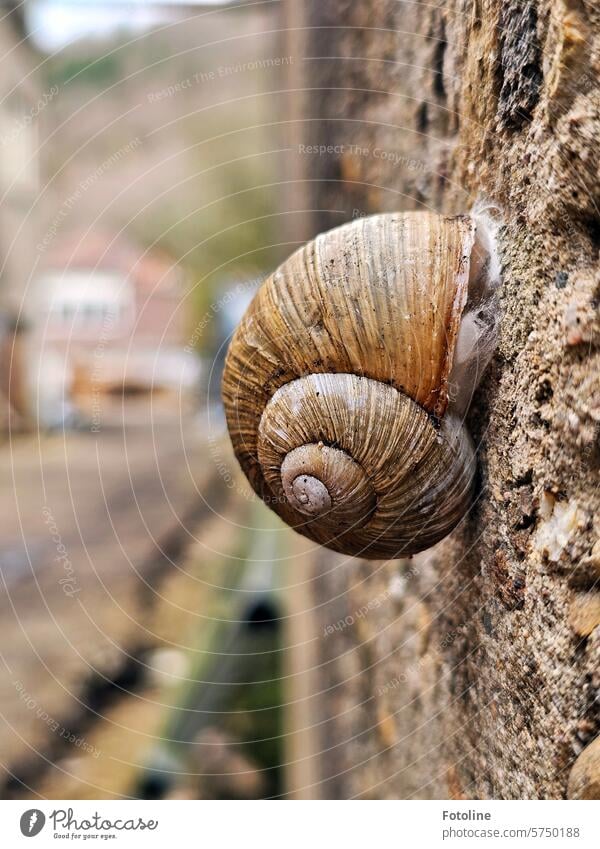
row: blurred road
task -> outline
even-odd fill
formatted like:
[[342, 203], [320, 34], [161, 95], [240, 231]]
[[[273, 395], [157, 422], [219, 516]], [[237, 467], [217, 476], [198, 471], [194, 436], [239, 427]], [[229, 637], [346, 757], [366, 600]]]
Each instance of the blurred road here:
[[[144, 612], [156, 600], [158, 580], [177, 562], [179, 552], [193, 540], [192, 531], [217, 508], [224, 494], [204, 437], [191, 418], [181, 418], [176, 410], [145, 409], [133, 407], [126, 424], [103, 425], [99, 433], [72, 432], [20, 438], [0, 448], [2, 466], [5, 471], [0, 487], [0, 754], [8, 780], [12, 766], [35, 760], [84, 709], [83, 701], [91, 686], [117, 679], [132, 654], [148, 640], [143, 624]], [[200, 494], [215, 501], [207, 505]]]

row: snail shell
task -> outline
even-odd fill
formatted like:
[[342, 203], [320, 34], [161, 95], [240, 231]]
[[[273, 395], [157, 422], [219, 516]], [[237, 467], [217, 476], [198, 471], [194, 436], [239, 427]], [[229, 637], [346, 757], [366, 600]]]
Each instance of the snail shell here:
[[451, 531], [469, 508], [475, 464], [471, 441], [459, 418], [449, 407], [449, 383], [469, 289], [470, 262], [476, 240], [476, 224], [470, 216], [447, 217], [422, 212], [380, 215], [357, 220], [321, 235], [294, 253], [260, 288], [233, 337], [226, 361], [222, 387], [227, 423], [236, 456], [256, 493], [291, 526], [312, 540], [339, 552], [369, 558], [403, 557], [430, 547]]

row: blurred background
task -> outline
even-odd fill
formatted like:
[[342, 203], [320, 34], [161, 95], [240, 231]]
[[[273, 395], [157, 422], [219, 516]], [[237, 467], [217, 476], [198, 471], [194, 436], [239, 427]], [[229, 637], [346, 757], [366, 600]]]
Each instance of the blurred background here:
[[[394, 0], [221, 0], [0, 0], [0, 798], [287, 798], [552, 799], [597, 792], [600, 778], [580, 779], [600, 743], [598, 547], [598, 274], [598, 12], [593, 3], [417, 3]], [[504, 327], [500, 350], [467, 416], [481, 468], [474, 507], [450, 538], [409, 560], [369, 562], [320, 550], [292, 533], [250, 492], [231, 453], [218, 395], [227, 341], [258, 285], [276, 265], [315, 233], [369, 213], [425, 209], [464, 214], [480, 198], [506, 211], [502, 240]], [[546, 560], [540, 543], [562, 518], [558, 561]]]
[[304, 632], [302, 579], [311, 552], [254, 501], [230, 454], [219, 399], [220, 375], [228, 339], [261, 279], [293, 248], [282, 227], [285, 186], [285, 91], [295, 64], [280, 40], [277, 3], [137, 2], [114, 0], [28, 0], [1, 4], [0, 23], [0, 342], [1, 502], [0, 775], [3, 798], [256, 798], [289, 794], [311, 786], [309, 697], [310, 638]]

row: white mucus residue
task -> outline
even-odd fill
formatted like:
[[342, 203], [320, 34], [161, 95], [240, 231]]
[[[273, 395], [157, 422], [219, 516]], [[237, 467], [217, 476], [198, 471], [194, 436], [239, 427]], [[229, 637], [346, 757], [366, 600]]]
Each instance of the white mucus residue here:
[[535, 547], [541, 554], [546, 555], [550, 561], [557, 562], [577, 527], [578, 519], [578, 506], [576, 502], [557, 502], [550, 493], [543, 493], [540, 506], [540, 515], [543, 521], [537, 532], [534, 543]]
[[402, 600], [406, 592], [407, 586], [407, 581], [405, 577], [399, 574], [395, 574], [391, 578], [388, 585], [388, 593], [394, 602], [398, 602]]

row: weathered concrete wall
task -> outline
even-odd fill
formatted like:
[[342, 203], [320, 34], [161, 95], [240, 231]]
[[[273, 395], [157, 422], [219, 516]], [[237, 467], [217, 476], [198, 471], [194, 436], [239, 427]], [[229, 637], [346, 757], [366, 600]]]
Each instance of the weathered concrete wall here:
[[[312, 232], [324, 229], [359, 215], [389, 210], [429, 208], [447, 212], [467, 211], [479, 196], [500, 206], [503, 222], [500, 236], [503, 271], [501, 343], [470, 414], [470, 427], [479, 449], [480, 477], [477, 498], [464, 524], [435, 550], [405, 563], [366, 564], [323, 553], [312, 591], [317, 611], [323, 712], [328, 722], [321, 726], [323, 795], [347, 797], [559, 798], [565, 796], [573, 762], [599, 733], [600, 577], [600, 317], [599, 220], [600, 182], [600, 8], [590, 0], [449, 0], [439, 6], [387, 0], [369, 2], [293, 0], [295, 28], [289, 35], [306, 86], [301, 121], [294, 124], [293, 167], [301, 170]], [[572, 778], [570, 794], [596, 792]]]

